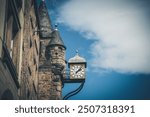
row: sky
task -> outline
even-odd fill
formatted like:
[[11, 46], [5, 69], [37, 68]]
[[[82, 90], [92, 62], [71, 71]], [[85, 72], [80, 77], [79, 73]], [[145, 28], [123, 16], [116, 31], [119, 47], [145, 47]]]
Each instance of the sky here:
[[[62, 38], [67, 48], [66, 53], [66, 60], [68, 61], [71, 57], [75, 56], [76, 49], [79, 50], [79, 54], [87, 60], [86, 81], [83, 88], [80, 93], [68, 99], [75, 100], [123, 100], [121, 99], [128, 100], [137, 100], [137, 99], [141, 100], [150, 99], [150, 37], [150, 0], [46, 0], [47, 6], [51, 20], [53, 24], [57, 23]], [[65, 84], [63, 91], [63, 96], [76, 88], [81, 84]]]

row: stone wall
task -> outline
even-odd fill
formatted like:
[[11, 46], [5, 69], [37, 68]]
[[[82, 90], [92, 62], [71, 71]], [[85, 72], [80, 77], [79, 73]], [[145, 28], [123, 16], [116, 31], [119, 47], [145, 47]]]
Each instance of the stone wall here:
[[21, 85], [20, 90], [20, 95], [21, 99], [37, 99], [37, 95], [38, 77], [38, 73], [39, 55], [39, 38], [37, 30], [38, 30], [38, 25], [37, 20], [35, 7], [33, 3], [31, 5], [31, 1], [30, 0], [26, 0], [25, 2], [24, 17], [24, 22], [23, 39], [23, 45], [22, 50], [23, 48], [22, 57], [22, 63], [21, 76], [20, 81]]
[[[18, 62], [17, 56], [19, 56], [17, 48], [17, 46], [19, 46], [18, 40], [20, 39], [20, 23], [18, 19], [18, 12], [15, 12], [17, 11], [13, 9], [16, 8], [16, 9], [19, 7], [16, 7], [13, 0], [11, 1], [5, 0], [0, 0], [1, 3], [0, 8], [0, 17], [1, 21], [0, 26], [0, 52], [1, 50], [0, 55], [0, 99], [19, 99], [18, 92], [19, 85], [18, 80], [17, 70], [18, 64], [19, 60]], [[9, 9], [6, 9], [7, 8]]]
[[[4, 21], [0, 23], [0, 79], [0, 99], [23, 99], [21, 100], [36, 99], [55, 100], [62, 99], [62, 82], [61, 84], [62, 74], [57, 72], [57, 65], [52, 67], [52, 63], [58, 64], [57, 63], [61, 64], [65, 67], [65, 50], [60, 48], [61, 47], [56, 47], [58, 51], [58, 58], [54, 60], [56, 51], [52, 55], [53, 57], [47, 60], [45, 56], [46, 48], [51, 38], [52, 29], [50, 19], [46, 20], [48, 24], [49, 28], [48, 29], [47, 24], [42, 24], [38, 22], [38, 13], [36, 4], [36, 0], [16, 0], [18, 1], [12, 0], [11, 2], [8, 0], [0, 0], [2, 4], [0, 6], [0, 19]], [[8, 17], [8, 21], [4, 18], [8, 13], [4, 12], [6, 7], [2, 7], [6, 1], [9, 3], [9, 8], [16, 4], [13, 9], [15, 9], [15, 12], [10, 10], [12, 16]], [[40, 28], [39, 24], [46, 27], [47, 33], [43, 32], [44, 36], [42, 37], [39, 36]], [[47, 10], [46, 12], [46, 18], [49, 18]], [[15, 21], [16, 25], [12, 22]], [[42, 7], [46, 10], [46, 7]], [[44, 1], [41, 2], [45, 4]], [[4, 46], [6, 50], [4, 51]]]
[[51, 68], [49, 68], [45, 66], [45, 67], [39, 69], [39, 88], [38, 86], [39, 92], [38, 99], [43, 100], [58, 100], [62, 99], [61, 90], [62, 90], [62, 86], [61, 82], [59, 78], [57, 80], [57, 76], [52, 72]]
[[4, 3], [2, 4], [0, 4], [0, 58], [2, 54], [2, 43], [4, 35], [4, 29], [5, 15], [5, 10], [6, 6], [5, 8], [6, 4], [6, 0], [0, 0], [0, 3]]
[[11, 74], [10, 73], [8, 68], [6, 64], [2, 62], [1, 58], [0, 60], [0, 99], [19, 99], [18, 93], [17, 90], [18, 92], [17, 86], [16, 86]]

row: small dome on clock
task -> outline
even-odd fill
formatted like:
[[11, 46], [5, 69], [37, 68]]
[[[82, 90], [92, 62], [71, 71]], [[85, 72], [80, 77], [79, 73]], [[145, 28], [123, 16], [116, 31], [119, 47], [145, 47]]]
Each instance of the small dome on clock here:
[[79, 55], [77, 51], [77, 54], [73, 57], [69, 59], [68, 63], [86, 63], [86, 62], [85, 58], [84, 58], [80, 56]]

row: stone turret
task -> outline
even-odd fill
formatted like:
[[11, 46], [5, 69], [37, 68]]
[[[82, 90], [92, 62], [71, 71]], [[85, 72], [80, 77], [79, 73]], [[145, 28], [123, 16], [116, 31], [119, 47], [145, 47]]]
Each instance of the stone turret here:
[[50, 42], [49, 40], [49, 44], [48, 44], [46, 49], [47, 53], [46, 57], [47, 59], [51, 59], [52, 64], [53, 63], [57, 63], [64, 64], [65, 60], [65, 52], [66, 48], [62, 39], [60, 36], [58, 29], [56, 29], [52, 32], [52, 36]]
[[62, 39], [60, 36], [59, 32], [57, 28], [56, 27], [52, 33], [52, 36], [50, 41], [46, 48], [46, 57], [48, 61], [49, 59], [52, 65], [56, 65], [60, 67], [61, 67], [61, 69], [65, 71], [66, 63], [65, 58], [65, 54], [66, 48]]
[[40, 60], [39, 64], [40, 66], [44, 64], [45, 64], [46, 60], [45, 56], [46, 46], [48, 45], [50, 38], [51, 40], [52, 29], [53, 31], [52, 26], [52, 24], [50, 18], [48, 14], [48, 10], [46, 6], [46, 2], [43, 0], [41, 0], [38, 10], [39, 18], [39, 24], [40, 30], [39, 28], [40, 40], [40, 56], [39, 60]]
[[52, 27], [49, 15], [48, 16], [48, 12], [45, 1], [43, 0], [40, 2], [38, 13], [39, 11], [39, 19], [40, 33], [40, 38], [43, 39], [49, 39], [51, 37]]
[[66, 48], [62, 39], [57, 28], [53, 29], [51, 24], [50, 19], [48, 15], [48, 11], [46, 7], [46, 4], [44, 0], [42, 0], [39, 7], [39, 11], [40, 31], [40, 45], [39, 70], [39, 84], [38, 99], [58, 99], [62, 99], [62, 78], [64, 78], [65, 69], [66, 67], [65, 54]]

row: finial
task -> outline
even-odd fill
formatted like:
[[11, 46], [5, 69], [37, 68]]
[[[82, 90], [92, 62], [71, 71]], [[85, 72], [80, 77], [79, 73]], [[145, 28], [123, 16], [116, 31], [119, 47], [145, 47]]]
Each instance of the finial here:
[[58, 24], [56, 22], [55, 26], [55, 30], [58, 30]]
[[79, 55], [79, 52], [76, 48], [76, 55]]

